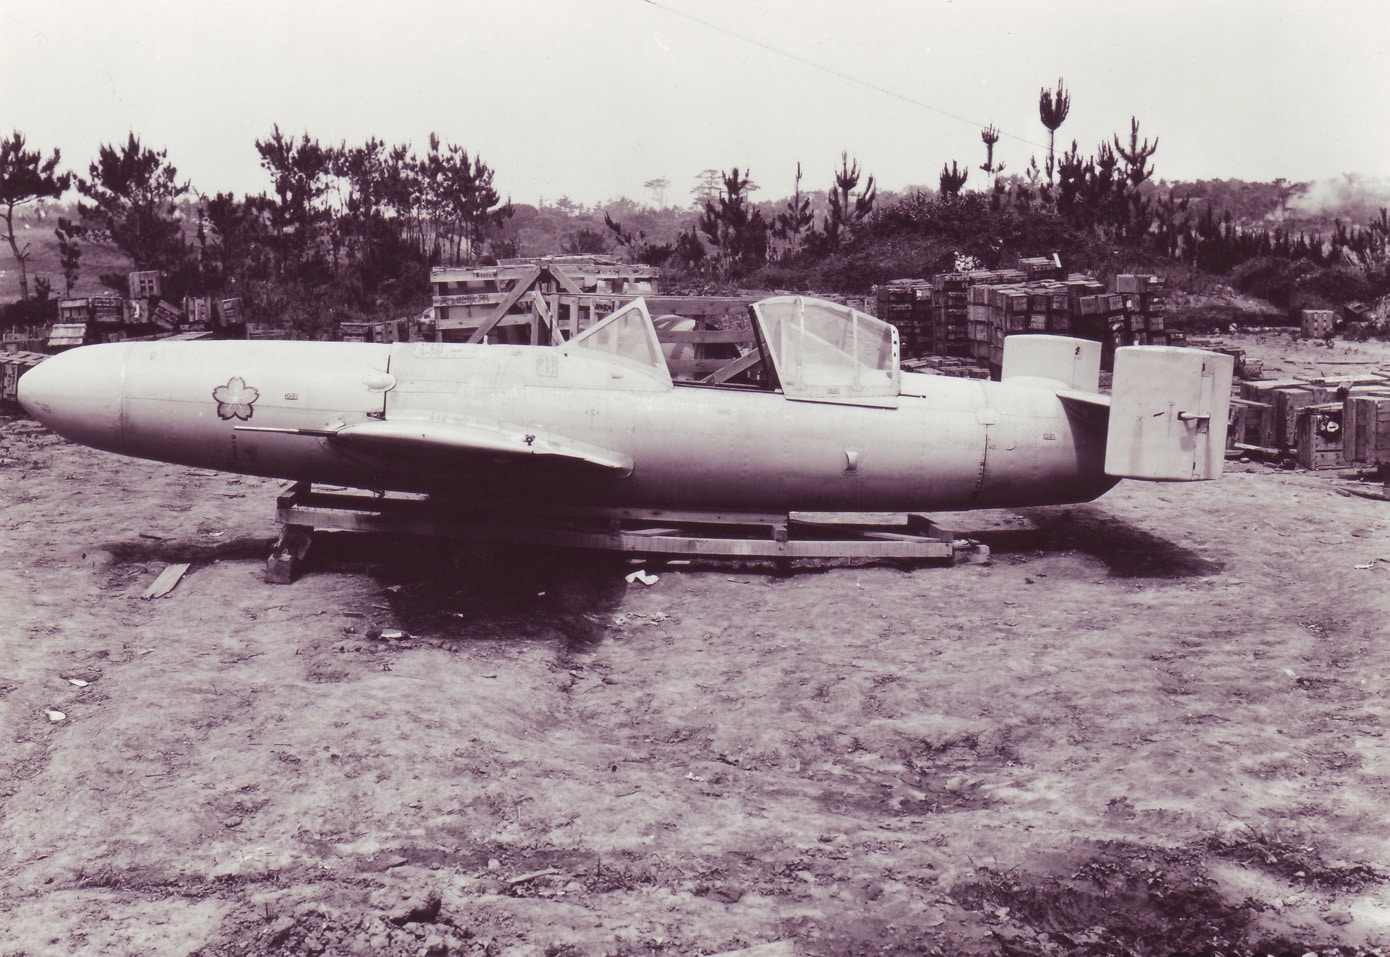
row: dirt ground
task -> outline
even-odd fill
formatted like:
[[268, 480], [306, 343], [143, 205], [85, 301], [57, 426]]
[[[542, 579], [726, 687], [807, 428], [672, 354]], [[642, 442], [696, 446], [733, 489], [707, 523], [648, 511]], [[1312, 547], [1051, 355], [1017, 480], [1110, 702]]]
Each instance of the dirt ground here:
[[[19, 417], [0, 424], [0, 955], [481, 954], [1100, 954], [1390, 952], [1390, 503], [1354, 495], [1338, 477], [1235, 462], [1219, 483], [1121, 486], [1091, 505], [952, 516], [993, 548], [989, 566], [812, 563], [783, 574], [755, 563], [643, 564], [657, 582], [627, 584], [628, 560], [585, 554], [462, 549], [338, 534], [317, 543], [306, 575], [287, 587], [262, 582], [279, 483], [124, 459], [72, 446]], [[1235, 338], [1277, 374], [1390, 366], [1385, 348], [1311, 347], [1273, 336]], [[193, 567], [168, 598], [139, 598], [163, 568], [184, 561]]]

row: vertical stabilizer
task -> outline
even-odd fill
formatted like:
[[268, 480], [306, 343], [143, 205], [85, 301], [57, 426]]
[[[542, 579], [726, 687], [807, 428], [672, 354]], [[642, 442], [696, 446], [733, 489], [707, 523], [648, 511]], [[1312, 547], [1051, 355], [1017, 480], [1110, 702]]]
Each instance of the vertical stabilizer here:
[[1127, 478], [1176, 481], [1214, 479], [1220, 476], [1224, 462], [1227, 422], [1234, 359], [1230, 356], [1201, 350], [1169, 347], [1127, 347], [1116, 350], [1105, 463], [1106, 474]]
[[1099, 391], [1099, 383], [1102, 351], [1100, 342], [1055, 335], [1011, 335], [1005, 341], [1000, 381], [1015, 379], [1044, 379], [1060, 382], [1068, 389], [1094, 393]]

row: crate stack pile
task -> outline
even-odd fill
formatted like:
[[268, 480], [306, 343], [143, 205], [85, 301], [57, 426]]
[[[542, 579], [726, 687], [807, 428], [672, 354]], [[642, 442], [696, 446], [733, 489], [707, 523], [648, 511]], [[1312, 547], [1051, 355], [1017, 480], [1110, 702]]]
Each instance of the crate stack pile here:
[[905, 358], [915, 358], [930, 354], [933, 350], [933, 286], [931, 280], [917, 279], [900, 279], [874, 287], [877, 317], [895, 326], [899, 333], [900, 354]]
[[1124, 345], [1169, 345], [1169, 337], [1165, 322], [1165, 309], [1164, 286], [1162, 277], [1144, 274], [1122, 274], [1115, 277], [1115, 292], [1123, 297], [1123, 305], [1126, 322]]
[[1354, 376], [1248, 381], [1241, 384], [1239, 396], [1233, 399], [1227, 439], [1235, 449], [1273, 456], [1292, 456], [1303, 469], [1324, 469], [1354, 466], [1373, 467], [1390, 464], [1390, 376], [1379, 374]]
[[159, 338], [177, 335], [215, 334], [223, 338], [245, 338], [246, 325], [240, 298], [185, 297], [181, 304], [162, 296], [162, 275], [156, 271], [138, 271], [130, 274], [128, 280], [129, 297], [96, 297], [59, 300], [57, 320], [49, 332], [47, 349], [56, 351], [92, 343]]
[[971, 357], [972, 351], [969, 335], [968, 290], [970, 286], [969, 274], [964, 273], [935, 274], [932, 281], [932, 348], [935, 353], [942, 356]]
[[[1017, 269], [937, 274], [931, 284], [933, 322], [928, 348], [937, 355], [972, 359], [997, 369], [1002, 365], [1004, 342], [1009, 335], [1025, 333], [1071, 335], [1103, 342], [1110, 348], [1131, 345], [1170, 345], [1175, 339], [1166, 326], [1162, 278], [1153, 275], [1125, 274], [1117, 276], [1112, 290], [1089, 276], [1072, 274], [1063, 278], [1055, 257], [1021, 258]], [[879, 317], [916, 332], [909, 308], [907, 290], [924, 288], [919, 280], [901, 280], [879, 287]], [[917, 348], [921, 339], [904, 333], [903, 339]]]

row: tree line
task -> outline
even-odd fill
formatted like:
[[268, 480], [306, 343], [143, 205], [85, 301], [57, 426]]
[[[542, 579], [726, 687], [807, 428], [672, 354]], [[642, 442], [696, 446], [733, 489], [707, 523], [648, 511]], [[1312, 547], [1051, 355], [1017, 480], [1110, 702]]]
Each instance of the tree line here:
[[[268, 192], [241, 198], [228, 193], [198, 194], [163, 151], [148, 147], [132, 132], [124, 143], [103, 145], [84, 176], [60, 170], [61, 153], [32, 150], [19, 130], [0, 142], [0, 207], [12, 256], [18, 265], [22, 299], [31, 298], [28, 268], [31, 250], [16, 237], [15, 212], [30, 203], [61, 197], [74, 187], [79, 197], [76, 219], [61, 217], [55, 230], [66, 294], [78, 279], [84, 243], [122, 252], [136, 271], [160, 270], [170, 297], [207, 294], [250, 296], [285, 306], [314, 299], [349, 308], [418, 298], [426, 292], [429, 266], [474, 261], [513, 211], [493, 186], [494, 171], [479, 156], [432, 135], [424, 155], [373, 138], [358, 146], [329, 146], [309, 137], [286, 135], [278, 127], [254, 145], [273, 186]], [[114, 273], [100, 276], [106, 286], [125, 293], [127, 275]], [[55, 292], [50, 285], [32, 290], [44, 298]]]
[[[181, 178], [165, 152], [148, 147], [132, 132], [124, 143], [103, 145], [83, 176], [61, 170], [61, 155], [30, 149], [18, 130], [0, 143], [0, 210], [24, 300], [31, 299], [27, 248], [15, 234], [16, 209], [77, 190], [77, 212], [54, 229], [66, 293], [81, 271], [84, 244], [119, 250], [137, 270], [160, 270], [172, 294], [242, 295], [264, 316], [287, 321], [307, 332], [326, 331], [334, 312], [365, 312], [424, 300], [431, 265], [485, 262], [517, 254], [610, 253], [662, 267], [675, 283], [745, 284], [864, 292], [874, 281], [949, 269], [957, 252], [994, 267], [1011, 255], [1059, 249], [1081, 255], [1104, 246], [1184, 262], [1210, 272], [1226, 273], [1253, 259], [1273, 257], [1325, 265], [1385, 263], [1390, 226], [1384, 208], [1364, 225], [1338, 222], [1328, 236], [1256, 220], [1261, 206], [1295, 200], [1301, 186], [1278, 181], [1254, 197], [1216, 182], [1164, 188], [1153, 180], [1159, 140], [1142, 133], [1138, 119], [1084, 155], [1075, 139], [1059, 149], [1057, 137], [1070, 112], [1071, 94], [1061, 80], [1038, 93], [1038, 119], [1048, 134], [1047, 152], [1020, 171], [1007, 171], [993, 124], [980, 131], [985, 161], [974, 168], [955, 159], [943, 164], [934, 190], [923, 188], [883, 202], [874, 180], [846, 150], [820, 190], [808, 189], [798, 162], [792, 195], [777, 202], [758, 202], [752, 172], [741, 166], [701, 172], [692, 209], [665, 208], [666, 178], [648, 180], [657, 210], [622, 199], [590, 213], [565, 199], [537, 208], [504, 203], [493, 184], [494, 171], [481, 157], [432, 135], [424, 152], [374, 139], [359, 145], [329, 145], [275, 128], [254, 146], [272, 187], [259, 195], [202, 194]], [[125, 275], [108, 274], [102, 283], [124, 292]], [[40, 299], [56, 292], [46, 278], [31, 291]], [[966, 189], [976, 171], [984, 175], [980, 189]]]

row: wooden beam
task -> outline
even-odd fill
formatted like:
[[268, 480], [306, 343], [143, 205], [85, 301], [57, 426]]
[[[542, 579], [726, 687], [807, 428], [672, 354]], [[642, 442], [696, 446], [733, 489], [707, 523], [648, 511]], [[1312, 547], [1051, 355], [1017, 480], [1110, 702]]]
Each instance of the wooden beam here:
[[584, 289], [577, 283], [557, 264], [557, 268], [545, 267], [545, 273], [555, 280], [567, 293], [583, 295]]
[[517, 280], [511, 289], [494, 310], [470, 336], [468, 343], [481, 343], [484, 338], [512, 308], [520, 298], [532, 288], [541, 275], [542, 266], [530, 266]]
[[761, 362], [762, 358], [760, 351], [755, 348], [738, 359], [734, 360], [713, 373], [700, 380], [704, 383], [713, 384], [723, 383], [735, 376], [755, 366]]
[[755, 335], [751, 328], [740, 330], [721, 330], [717, 329], [681, 331], [666, 331], [658, 330], [658, 339], [664, 343], [729, 344], [751, 343], [755, 341]]
[[[564, 334], [560, 328], [555, 316], [550, 309], [543, 294], [537, 290], [533, 290], [531, 294], [532, 308], [535, 315], [548, 331], [549, 341], [551, 345], [561, 344], [566, 341]], [[533, 333], [532, 344], [538, 344], [535, 336]]]

